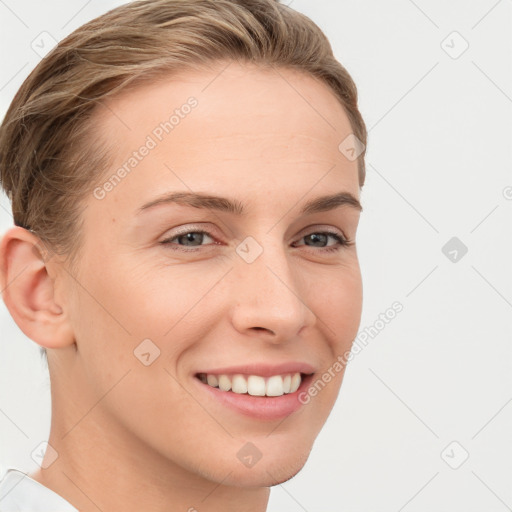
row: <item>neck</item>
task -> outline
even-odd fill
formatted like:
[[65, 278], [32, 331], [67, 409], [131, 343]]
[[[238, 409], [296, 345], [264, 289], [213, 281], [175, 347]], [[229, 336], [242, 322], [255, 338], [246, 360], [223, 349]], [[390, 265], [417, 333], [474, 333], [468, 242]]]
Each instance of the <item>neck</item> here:
[[[48, 443], [58, 452], [58, 458], [46, 469], [41, 469], [30, 476], [65, 499], [81, 512], [113, 511], [120, 510], [127, 512], [144, 510], [148, 512], [180, 511], [197, 512], [205, 510], [209, 512], [265, 512], [271, 490], [267, 487], [234, 487], [203, 478], [156, 455], [150, 447], [137, 446], [136, 442], [126, 444], [124, 439], [113, 429], [107, 432], [91, 422], [90, 429], [80, 428], [80, 439], [70, 433], [62, 439], [62, 430], [52, 428]], [[49, 449], [42, 466], [48, 462]]]
[[[141, 441], [133, 432], [129, 432], [109, 416], [101, 402], [86, 400], [97, 405], [84, 411], [78, 409], [77, 391], [60, 383], [52, 388], [52, 423], [48, 442], [59, 455], [46, 469], [41, 469], [28, 476], [60, 495], [81, 512], [115, 511], [132, 512], [143, 510], [149, 512], [167, 512], [172, 511], [207, 512], [265, 512], [270, 492], [269, 487], [242, 487], [224, 485], [222, 479], [209, 479], [193, 468], [185, 468], [178, 465], [151, 446]], [[48, 449], [42, 464], [44, 468], [51, 460], [53, 450]]]

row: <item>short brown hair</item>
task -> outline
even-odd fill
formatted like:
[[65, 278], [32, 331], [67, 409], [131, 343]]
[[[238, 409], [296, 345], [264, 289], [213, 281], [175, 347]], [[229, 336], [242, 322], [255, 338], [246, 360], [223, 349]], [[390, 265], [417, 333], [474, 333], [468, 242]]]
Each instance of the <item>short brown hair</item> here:
[[116, 8], [82, 26], [59, 43], [32, 71], [15, 96], [0, 127], [0, 182], [12, 203], [14, 223], [34, 232], [53, 252], [64, 255], [73, 263], [80, 244], [81, 204], [100, 174], [108, 168], [109, 150], [98, 137], [91, 121], [99, 102], [127, 88], [151, 81], [170, 73], [211, 64], [223, 60], [239, 60], [303, 71], [327, 84], [341, 102], [350, 121], [354, 135], [361, 141], [363, 150], [358, 159], [359, 186], [363, 187], [365, 176], [364, 158], [367, 135], [365, 124], [358, 109], [356, 86], [347, 71], [334, 57], [330, 44], [320, 28], [307, 17], [274, 0], [138, 0]]

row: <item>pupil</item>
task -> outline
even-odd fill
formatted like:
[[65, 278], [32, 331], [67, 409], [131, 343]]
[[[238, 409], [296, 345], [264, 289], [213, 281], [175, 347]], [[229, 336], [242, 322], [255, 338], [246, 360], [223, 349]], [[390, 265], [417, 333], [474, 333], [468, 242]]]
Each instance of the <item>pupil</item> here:
[[[200, 237], [202, 237], [202, 233], [192, 232], [184, 235], [182, 235], [186, 238], [187, 242], [193, 242], [197, 234]], [[199, 243], [201, 242], [201, 239], [200, 238]], [[188, 244], [187, 244], [185, 245], [190, 245]]]
[[312, 234], [308, 236], [315, 241], [316, 239], [317, 243], [319, 240], [325, 242], [326, 235], [324, 234]]

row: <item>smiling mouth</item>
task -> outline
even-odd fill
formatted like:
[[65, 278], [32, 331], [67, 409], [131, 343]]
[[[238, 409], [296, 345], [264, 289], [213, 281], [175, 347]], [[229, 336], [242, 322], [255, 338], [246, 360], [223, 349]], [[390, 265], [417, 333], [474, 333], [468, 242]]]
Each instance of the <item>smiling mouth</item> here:
[[300, 386], [302, 381], [310, 374], [296, 372], [276, 375], [265, 377], [257, 375], [233, 374], [220, 374], [220, 375], [201, 373], [196, 374], [196, 377], [204, 383], [223, 392], [263, 397], [275, 397], [295, 393]]

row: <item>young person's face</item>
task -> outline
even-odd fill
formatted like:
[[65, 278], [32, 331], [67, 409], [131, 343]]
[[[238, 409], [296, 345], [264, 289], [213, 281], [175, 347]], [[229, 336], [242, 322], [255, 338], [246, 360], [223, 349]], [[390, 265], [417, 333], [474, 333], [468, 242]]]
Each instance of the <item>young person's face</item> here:
[[[223, 72], [224, 64], [212, 72], [189, 73], [134, 90], [111, 100], [98, 116], [97, 130], [113, 148], [113, 163], [105, 178], [118, 177], [88, 196], [83, 216], [83, 244], [77, 276], [61, 273], [59, 296], [73, 329], [77, 350], [50, 350], [50, 367], [63, 396], [74, 397], [76, 409], [61, 411], [56, 403], [54, 420], [74, 427], [67, 439], [89, 436], [94, 424], [107, 437], [115, 433], [117, 451], [130, 451], [135, 464], [158, 460], [224, 484], [266, 486], [287, 480], [300, 470], [338, 395], [344, 371], [332, 371], [337, 358], [348, 351], [359, 327], [362, 299], [361, 277], [355, 245], [342, 246], [327, 230], [354, 242], [360, 211], [349, 203], [324, 211], [300, 213], [308, 201], [341, 192], [359, 198], [357, 162], [344, 156], [337, 146], [353, 131], [337, 98], [326, 86], [308, 76], [280, 68], [279, 72], [232, 63]], [[296, 373], [311, 374], [296, 392], [278, 397], [252, 397], [212, 387], [200, 380], [200, 374], [287, 375]], [[214, 208], [212, 200], [205, 208], [163, 201], [150, 207], [142, 207], [177, 191], [223, 197], [243, 207], [245, 214]], [[304, 406], [297, 398], [325, 373], [330, 374]], [[167, 131], [160, 125], [174, 115]], [[281, 379], [273, 378], [278, 394]]]

